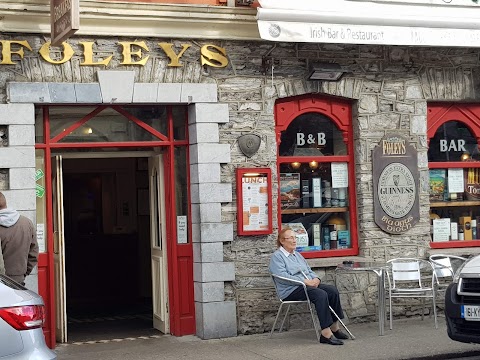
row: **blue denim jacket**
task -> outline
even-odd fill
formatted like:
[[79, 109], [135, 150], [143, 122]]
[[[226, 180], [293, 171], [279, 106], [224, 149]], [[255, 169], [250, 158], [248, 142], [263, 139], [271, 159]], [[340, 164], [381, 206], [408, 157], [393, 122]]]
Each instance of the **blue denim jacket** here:
[[[269, 269], [271, 273], [280, 276], [295, 280], [303, 281], [306, 275], [310, 280], [318, 277], [311, 269], [302, 255], [295, 251], [287, 257], [279, 248], [273, 254], [270, 261]], [[276, 283], [277, 293], [280, 299], [284, 299], [294, 291], [299, 286], [297, 285], [277, 280]]]

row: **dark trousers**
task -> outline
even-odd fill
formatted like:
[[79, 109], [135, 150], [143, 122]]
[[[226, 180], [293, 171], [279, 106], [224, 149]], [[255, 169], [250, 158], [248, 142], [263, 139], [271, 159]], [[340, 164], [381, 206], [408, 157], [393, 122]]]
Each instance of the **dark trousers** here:
[[[341, 306], [339, 293], [336, 287], [332, 285], [323, 284], [321, 283], [317, 288], [313, 287], [307, 286], [307, 292], [311, 303], [313, 303], [315, 307], [320, 324], [322, 329], [329, 327], [333, 324], [332, 314], [330, 311], [329, 306], [333, 307], [332, 308], [341, 319], [344, 317], [342, 308]], [[294, 291], [284, 299], [284, 301], [307, 300], [302, 286], [298, 286]]]

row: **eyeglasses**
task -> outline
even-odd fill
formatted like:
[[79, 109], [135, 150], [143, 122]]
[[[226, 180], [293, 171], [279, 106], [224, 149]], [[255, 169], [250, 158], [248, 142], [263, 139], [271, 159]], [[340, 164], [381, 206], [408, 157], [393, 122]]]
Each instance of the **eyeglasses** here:
[[288, 237], [283, 237], [284, 240], [295, 240], [296, 237], [295, 236], [292, 236]]

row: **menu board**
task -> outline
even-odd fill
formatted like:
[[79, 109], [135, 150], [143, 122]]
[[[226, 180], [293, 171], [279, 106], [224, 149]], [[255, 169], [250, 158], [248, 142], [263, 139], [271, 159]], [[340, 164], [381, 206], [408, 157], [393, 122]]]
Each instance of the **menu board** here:
[[243, 231], [264, 231], [269, 229], [269, 194], [268, 190], [269, 182], [267, 176], [243, 176], [241, 185], [242, 189], [242, 205], [243, 209], [242, 213], [243, 223]]
[[347, 188], [348, 186], [348, 170], [347, 163], [337, 163], [333, 162], [335, 163], [331, 163], [332, 185], [333, 188]]
[[443, 241], [449, 241], [451, 233], [451, 222], [450, 218], [443, 218], [439, 219], [434, 219], [433, 222], [433, 240], [434, 242]]
[[237, 235], [258, 235], [269, 234], [273, 233], [272, 216], [272, 173], [270, 168], [237, 168], [236, 173], [237, 214]]
[[462, 168], [457, 169], [455, 168], [449, 168], [448, 171], [448, 192], [451, 193], [463, 193], [464, 191], [464, 173]]

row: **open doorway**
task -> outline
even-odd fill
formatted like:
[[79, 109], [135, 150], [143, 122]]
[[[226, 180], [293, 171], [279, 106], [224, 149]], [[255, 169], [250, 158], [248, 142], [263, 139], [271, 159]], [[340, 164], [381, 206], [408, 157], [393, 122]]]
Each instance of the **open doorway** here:
[[68, 342], [103, 340], [161, 334], [153, 325], [151, 244], [148, 158], [91, 158], [87, 159], [63, 159], [63, 201], [64, 215], [66, 307], [68, 336]]

